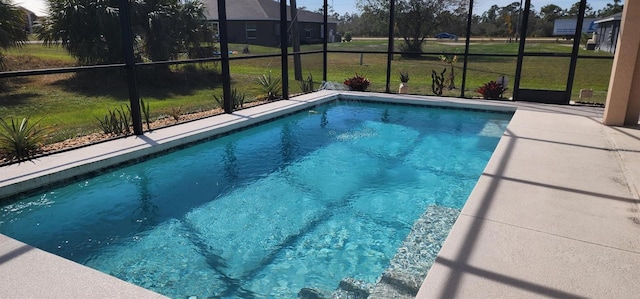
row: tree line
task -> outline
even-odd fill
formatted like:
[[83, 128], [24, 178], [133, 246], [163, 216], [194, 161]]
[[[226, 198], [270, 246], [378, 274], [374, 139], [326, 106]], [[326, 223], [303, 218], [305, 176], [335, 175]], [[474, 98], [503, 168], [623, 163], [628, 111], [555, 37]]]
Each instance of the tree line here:
[[[398, 0], [396, 5], [395, 26], [395, 36], [404, 38], [404, 50], [417, 50], [419, 45], [428, 37], [432, 37], [439, 32], [447, 32], [462, 36], [466, 35], [466, 27], [468, 15], [469, 0]], [[334, 12], [332, 16], [339, 21], [338, 31], [343, 32], [350, 32], [356, 36], [388, 36], [389, 0], [357, 0], [357, 6], [359, 13], [346, 13], [341, 15]], [[523, 9], [519, 1], [505, 6], [492, 5], [487, 11], [472, 16], [471, 36], [502, 37], [515, 37], [519, 28], [518, 24], [522, 17], [521, 13]], [[564, 9], [557, 5], [550, 4], [537, 9], [532, 5], [530, 11], [527, 35], [541, 37], [552, 35], [554, 20], [562, 18], [577, 18], [579, 11], [580, 2], [576, 2], [571, 7]], [[603, 18], [622, 11], [623, 6], [621, 0], [614, 0], [601, 9], [595, 11], [588, 3], [585, 12], [585, 18]]]
[[[204, 14], [205, 8], [201, 0], [132, 0], [130, 9], [135, 56], [138, 61], [162, 61], [174, 59], [182, 53], [188, 53], [191, 58], [202, 56], [213, 47], [213, 33], [207, 22]], [[122, 62], [122, 47], [119, 0], [47, 0], [49, 7], [49, 15], [37, 30], [39, 38], [49, 45], [60, 44], [83, 65], [114, 63]], [[465, 36], [468, 14], [469, 0], [397, 0], [394, 29], [396, 37], [402, 37], [401, 51], [420, 52], [425, 40], [439, 32], [446, 32]], [[330, 15], [339, 21], [338, 31], [358, 36], [387, 36], [390, 5], [388, 0], [357, 0], [358, 13], [340, 15], [331, 10]], [[522, 10], [518, 1], [502, 7], [494, 5], [488, 10], [472, 18], [471, 36], [516, 37]], [[0, 0], [0, 70], [4, 69], [2, 50], [20, 45], [27, 40], [24, 24], [23, 12], [9, 0]], [[537, 10], [533, 6], [530, 11], [528, 36], [552, 36], [554, 19], [578, 17], [579, 1], [570, 7], [565, 9], [553, 4], [546, 5]], [[585, 17], [605, 17], [622, 11], [622, 0], [614, 0], [598, 11], [587, 5]]]

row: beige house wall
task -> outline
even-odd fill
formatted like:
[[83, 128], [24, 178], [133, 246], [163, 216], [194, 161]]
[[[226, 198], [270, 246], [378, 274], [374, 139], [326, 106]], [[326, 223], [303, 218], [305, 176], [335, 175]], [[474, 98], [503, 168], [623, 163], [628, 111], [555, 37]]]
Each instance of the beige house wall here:
[[625, 1], [620, 35], [614, 60], [614, 64], [612, 70], [612, 75], [610, 80], [603, 123], [607, 125], [619, 126], [628, 125], [637, 125], [640, 114], [640, 1]]

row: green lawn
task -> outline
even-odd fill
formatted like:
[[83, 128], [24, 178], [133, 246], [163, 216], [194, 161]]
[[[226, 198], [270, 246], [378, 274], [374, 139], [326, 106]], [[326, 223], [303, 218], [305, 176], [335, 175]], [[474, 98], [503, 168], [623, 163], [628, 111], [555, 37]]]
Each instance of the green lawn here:
[[[83, 73], [78, 76], [63, 74], [36, 76], [7, 79], [0, 86], [0, 117], [5, 118], [30, 116], [35, 119], [42, 119], [43, 123], [57, 129], [52, 141], [99, 130], [97, 118], [102, 118], [108, 111], [128, 105], [128, 97], [124, 73], [120, 71], [97, 70]], [[165, 115], [178, 108], [184, 113], [217, 107], [213, 97], [222, 95], [222, 89], [218, 79], [220, 70], [219, 63], [205, 63], [186, 66], [172, 66], [169, 74], [150, 67], [141, 68], [138, 72], [141, 97], [150, 104], [152, 117], [156, 118]], [[367, 76], [372, 82], [371, 91], [385, 91], [387, 54], [375, 54], [328, 53], [328, 81], [341, 82], [357, 73]], [[569, 58], [544, 57], [526, 57], [523, 69], [521, 88], [564, 90], [568, 72]], [[451, 71], [451, 67], [439, 61], [439, 55], [424, 56], [419, 59], [408, 59], [396, 55], [392, 63], [391, 92], [397, 92], [400, 71], [408, 71], [410, 76], [410, 93], [431, 95], [432, 70], [440, 72], [447, 67], [446, 77]], [[245, 94], [249, 101], [264, 98], [264, 93], [256, 82], [258, 76], [271, 72], [277, 78], [281, 68], [280, 57], [230, 61], [232, 87]], [[4, 52], [10, 69], [39, 69], [75, 65], [75, 60], [59, 47], [47, 47], [37, 44], [30, 44]], [[509, 88], [505, 96], [511, 96], [517, 58], [507, 57], [469, 57], [465, 97], [479, 96], [473, 91], [484, 83], [504, 75], [509, 78]], [[583, 101], [604, 103], [612, 64], [612, 59], [579, 59], [573, 91], [573, 99], [578, 100], [579, 89], [594, 89], [594, 97]], [[516, 43], [487, 41], [471, 43], [470, 53], [516, 54], [519, 48]], [[387, 43], [384, 39], [329, 44], [329, 50], [378, 51], [387, 51]], [[303, 76], [313, 75], [317, 88], [322, 80], [322, 54], [301, 55]], [[442, 43], [429, 41], [424, 48], [425, 53], [464, 53], [464, 42]], [[527, 52], [545, 52], [568, 53], [570, 46], [558, 43], [527, 43]], [[454, 66], [456, 90], [445, 90], [445, 96], [460, 96], [463, 61], [459, 60]], [[294, 80], [293, 58], [289, 57], [289, 87], [292, 94], [300, 92], [299, 84]], [[279, 54], [279, 49], [251, 45], [251, 54]], [[322, 45], [304, 45], [301, 50], [320, 50]], [[230, 50], [242, 53], [243, 45], [230, 45]], [[594, 53], [581, 50], [583, 55], [594, 55]], [[233, 53], [231, 57], [246, 55]]]

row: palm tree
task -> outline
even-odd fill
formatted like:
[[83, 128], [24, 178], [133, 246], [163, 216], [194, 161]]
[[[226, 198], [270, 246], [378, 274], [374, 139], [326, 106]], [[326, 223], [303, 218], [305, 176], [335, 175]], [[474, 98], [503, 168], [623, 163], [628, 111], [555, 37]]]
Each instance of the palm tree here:
[[[27, 39], [27, 32], [25, 29], [25, 17], [23, 12], [15, 6], [14, 6], [10, 0], [0, 0], [0, 26], [0, 50], [4, 50], [13, 47], [21, 46]], [[5, 66], [2, 52], [0, 52], [0, 70], [4, 70]]]
[[118, 0], [49, 0], [49, 17], [45, 20], [38, 36], [47, 45], [61, 44], [81, 65], [90, 65], [123, 62], [122, 42], [118, 12]]
[[[123, 62], [122, 41], [119, 14], [119, 0], [48, 0], [50, 9], [49, 16], [40, 33], [40, 38], [47, 44], [62, 43], [63, 47], [72, 55], [78, 59], [79, 63], [85, 65]], [[174, 59], [182, 52], [188, 51], [190, 47], [200, 47], [202, 42], [213, 41], [213, 35], [206, 25], [206, 20], [204, 14], [204, 6], [200, 0], [132, 0], [131, 5], [131, 21], [133, 33], [135, 37], [134, 46], [138, 60], [162, 61]]]
[[141, 48], [145, 56], [152, 61], [163, 61], [177, 58], [179, 52], [198, 53], [203, 43], [213, 44], [213, 33], [207, 25], [204, 6], [200, 0], [181, 1], [177, 0], [148, 0], [137, 4], [132, 9], [134, 16], [133, 20], [134, 32], [141, 37]]

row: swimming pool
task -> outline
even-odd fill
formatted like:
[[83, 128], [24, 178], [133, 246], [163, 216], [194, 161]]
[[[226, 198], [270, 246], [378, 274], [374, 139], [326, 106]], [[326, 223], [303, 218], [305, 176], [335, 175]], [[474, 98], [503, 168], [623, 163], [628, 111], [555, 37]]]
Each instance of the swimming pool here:
[[335, 289], [342, 278], [351, 277], [373, 283], [385, 269], [414, 222], [430, 204], [460, 209], [490, 156], [510, 117], [505, 114], [372, 103], [339, 101], [128, 167], [4, 206], [0, 218], [0, 232], [35, 246], [169, 296], [254, 296], [294, 297], [301, 288]]

